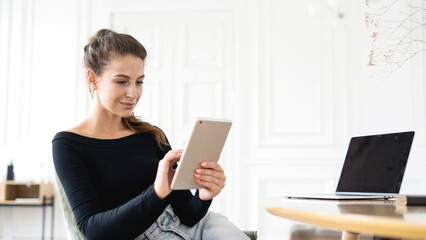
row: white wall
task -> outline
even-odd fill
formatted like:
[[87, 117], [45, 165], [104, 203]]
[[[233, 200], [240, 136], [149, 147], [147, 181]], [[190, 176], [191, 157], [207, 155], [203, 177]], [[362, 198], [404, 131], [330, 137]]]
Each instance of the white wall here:
[[[77, 56], [83, 49], [78, 45], [79, 17], [80, 12], [77, 1], [69, 1], [1, 0], [0, 5], [1, 16], [0, 25], [0, 63], [0, 87], [1, 91], [0, 104], [0, 137], [0, 178], [5, 180], [6, 166], [13, 157], [15, 168], [15, 176], [17, 181], [39, 181], [53, 178], [50, 142], [56, 132], [69, 127], [75, 124], [80, 110], [78, 90], [80, 77], [78, 69], [81, 65], [81, 60]], [[14, 208], [0, 207], [0, 233], [3, 239], [39, 238], [41, 231], [42, 210], [35, 208]], [[55, 235], [65, 237], [65, 232], [59, 202], [56, 201]], [[47, 236], [50, 236], [50, 209], [47, 209]], [[84, 102], [80, 106], [85, 109]]]
[[[231, 118], [234, 122], [221, 162], [228, 176], [227, 188], [214, 203], [214, 209], [225, 214], [242, 229], [257, 229], [262, 239], [288, 238], [288, 229], [295, 223], [271, 216], [264, 211], [261, 203], [264, 198], [284, 193], [333, 192], [341, 168], [350, 136], [409, 130], [416, 130], [416, 135], [401, 192], [426, 193], [425, 156], [425, 54], [414, 57], [384, 81], [370, 76], [371, 68], [367, 68], [371, 32], [366, 29], [364, 22], [365, 2], [347, 1], [330, 1], [344, 13], [340, 19], [324, 1], [236, 0], [229, 1], [185, 0], [138, 1], [88, 0], [69, 1], [39, 0], [0, 0], [0, 117], [0, 177], [5, 176], [2, 170], [12, 156], [16, 165], [17, 179], [28, 180], [53, 179], [49, 145], [55, 132], [68, 128], [82, 120], [90, 109], [90, 102], [84, 82], [81, 65], [83, 48], [89, 36], [100, 28], [110, 28], [133, 35], [147, 47], [149, 55], [146, 72], [147, 77], [142, 100], [136, 111], [142, 118], [159, 126], [165, 131], [174, 147], [182, 147], [192, 119], [197, 116]], [[0, 209], [0, 233], [4, 239], [37, 238], [40, 229], [34, 223], [42, 216], [34, 210], [33, 217], [27, 217], [27, 209]], [[55, 237], [64, 238], [65, 234], [59, 208], [56, 207]]]

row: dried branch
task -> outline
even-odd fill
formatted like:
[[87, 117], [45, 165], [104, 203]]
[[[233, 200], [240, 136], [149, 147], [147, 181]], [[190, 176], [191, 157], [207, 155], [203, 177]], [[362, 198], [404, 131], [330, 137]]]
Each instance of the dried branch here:
[[[371, 37], [373, 42], [369, 57], [369, 61], [368, 66], [376, 68], [372, 76], [383, 79], [387, 79], [392, 73], [400, 68], [404, 64], [415, 56], [426, 51], [426, 42], [423, 36], [423, 31], [426, 31], [426, 0], [394, 0], [383, 6], [375, 6], [368, 0], [366, 0], [367, 11], [365, 15], [365, 23], [368, 29], [371, 29]], [[405, 1], [405, 7], [403, 4]]]

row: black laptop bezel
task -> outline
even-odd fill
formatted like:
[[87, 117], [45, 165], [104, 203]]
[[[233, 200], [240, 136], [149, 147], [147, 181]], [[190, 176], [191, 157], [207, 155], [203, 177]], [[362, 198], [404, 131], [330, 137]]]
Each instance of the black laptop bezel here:
[[[372, 135], [352, 137], [348, 147], [348, 150], [346, 155], [344, 164], [342, 168], [338, 183], [336, 187], [336, 194], [345, 195], [370, 195], [383, 196], [387, 198], [390, 198], [398, 194], [401, 188], [402, 183], [410, 152], [411, 152], [412, 143], [414, 138], [415, 132], [413, 131], [408, 131], [406, 132], [401, 132], [391, 133]], [[391, 138], [396, 136], [399, 137], [403, 136], [407, 141], [408, 146], [406, 147], [407, 152], [406, 157], [404, 160], [402, 169], [400, 169], [399, 174], [398, 183], [399, 183], [397, 191], [385, 192], [381, 192], [361, 191], [350, 191], [344, 190], [344, 186], [342, 186], [342, 178], [345, 171], [348, 172], [345, 168], [350, 160], [348, 159], [350, 152], [351, 144], [356, 140], [362, 138], [381, 138], [386, 137]]]

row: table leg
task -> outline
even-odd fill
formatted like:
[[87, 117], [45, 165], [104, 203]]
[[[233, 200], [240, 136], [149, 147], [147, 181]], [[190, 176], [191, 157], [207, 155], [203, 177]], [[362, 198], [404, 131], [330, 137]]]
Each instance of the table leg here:
[[355, 233], [344, 231], [343, 230], [341, 240], [358, 240], [360, 239], [360, 235], [359, 233]]
[[46, 213], [46, 206], [43, 202], [42, 211], [42, 240], [46, 239], [45, 238], [45, 221], [46, 215], [45, 217]]
[[54, 238], [53, 235], [54, 237], [54, 215], [55, 217], [54, 212], [54, 200], [52, 196], [52, 203], [51, 210], [52, 208], [51, 217], [51, 240], [55, 239]]

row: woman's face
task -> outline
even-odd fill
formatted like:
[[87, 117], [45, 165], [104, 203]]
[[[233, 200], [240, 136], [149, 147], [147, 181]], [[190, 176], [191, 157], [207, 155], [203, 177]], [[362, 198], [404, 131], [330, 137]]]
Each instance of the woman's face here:
[[129, 117], [132, 113], [141, 96], [143, 88], [142, 86], [145, 75], [144, 74], [144, 63], [141, 58], [130, 55], [126, 55], [113, 57], [104, 70], [102, 74], [96, 77], [96, 95], [102, 108], [120, 117]]

